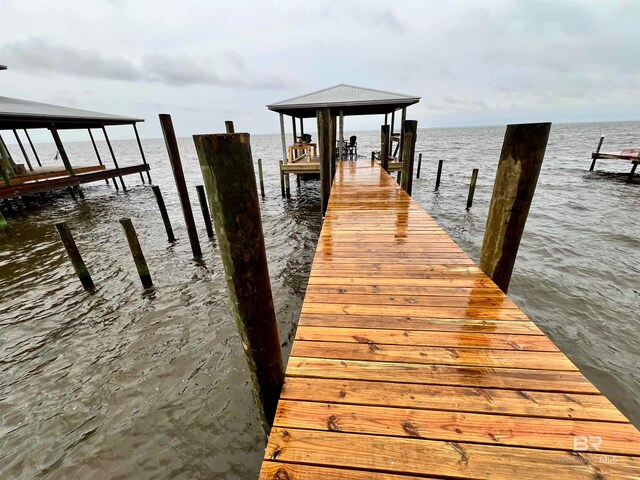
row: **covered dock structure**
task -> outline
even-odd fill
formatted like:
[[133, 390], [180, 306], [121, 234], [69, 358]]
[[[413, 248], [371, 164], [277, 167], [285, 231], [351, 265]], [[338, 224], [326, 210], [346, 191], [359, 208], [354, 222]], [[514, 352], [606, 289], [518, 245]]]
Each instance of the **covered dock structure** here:
[[[334, 156], [340, 161], [345, 160], [344, 147], [344, 116], [384, 115], [384, 124], [387, 125], [391, 114], [391, 136], [389, 171], [401, 170], [400, 162], [396, 157], [397, 152], [402, 150], [402, 127], [406, 118], [406, 108], [419, 102], [421, 98], [417, 96], [343, 84], [334, 86], [267, 105], [269, 110], [279, 113], [282, 149], [282, 161], [281, 172], [288, 179], [288, 174], [319, 174], [321, 169], [317, 143], [310, 141], [304, 130], [304, 119], [317, 117], [318, 110], [329, 109], [331, 118], [332, 146], [336, 148]], [[291, 117], [292, 129], [291, 144], [287, 144], [285, 129], [285, 115]], [[399, 110], [401, 113], [400, 131], [394, 132], [395, 115]], [[338, 141], [336, 146], [336, 126], [338, 130]], [[397, 142], [397, 146], [393, 148], [393, 141]]]
[[[127, 190], [122, 176], [139, 174], [144, 183], [143, 172], [151, 183], [148, 164], [140, 140], [136, 124], [144, 119], [114, 115], [0, 96], [0, 171], [2, 178], [0, 185], [0, 199], [10, 199], [52, 190], [66, 188], [74, 196], [74, 191], [82, 195], [79, 186], [86, 183], [111, 179], [115, 188], [119, 189], [116, 179], [118, 179], [122, 188]], [[120, 167], [107, 133], [106, 126], [131, 125], [139, 147], [142, 163], [131, 166]], [[96, 156], [96, 164], [87, 166], [73, 165], [60, 136], [60, 130], [86, 130], [92, 142]], [[35, 129], [48, 129], [56, 146], [61, 165], [44, 165], [32, 140], [29, 131]], [[102, 160], [94, 135], [95, 130], [100, 130], [108, 147], [111, 159], [109, 166]], [[8, 149], [3, 137], [8, 132], [14, 136], [23, 159], [15, 158]], [[25, 143], [29, 143], [30, 153], [25, 147]]]

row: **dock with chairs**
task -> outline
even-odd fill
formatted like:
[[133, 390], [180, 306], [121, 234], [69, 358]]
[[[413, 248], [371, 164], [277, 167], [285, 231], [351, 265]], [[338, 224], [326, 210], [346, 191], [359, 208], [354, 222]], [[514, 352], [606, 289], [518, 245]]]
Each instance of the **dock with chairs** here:
[[260, 473], [260, 480], [401, 480], [422, 478], [509, 479], [640, 479], [640, 433], [517, 306], [496, 285], [445, 232], [378, 164], [366, 162], [339, 162], [282, 390]]

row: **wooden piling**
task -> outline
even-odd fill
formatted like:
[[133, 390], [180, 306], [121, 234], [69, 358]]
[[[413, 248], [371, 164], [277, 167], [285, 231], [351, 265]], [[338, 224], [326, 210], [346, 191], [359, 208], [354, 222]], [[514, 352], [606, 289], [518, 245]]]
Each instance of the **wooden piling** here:
[[[89, 127], [87, 130], [89, 134], [95, 153], [99, 163], [102, 167], [103, 163], [99, 151], [91, 130]], [[116, 178], [112, 178], [113, 183], [117, 191], [119, 188], [115, 179]], [[109, 180], [105, 179], [106, 184], [109, 185]]]
[[422, 153], [420, 153], [418, 157], [418, 161], [416, 178], [420, 178], [421, 165], [422, 157]]
[[466, 210], [469, 210], [471, 208], [473, 201], [477, 179], [478, 173], [479, 170], [476, 168], [472, 170], [472, 174], [470, 183], [469, 188], [468, 195], [467, 199]]
[[[103, 125], [101, 128], [106, 142], [113, 162], [116, 169], [120, 169], [112, 146], [105, 127]], [[127, 191], [127, 189], [122, 176], [119, 176], [120, 183], [122, 187], [123, 191]], [[115, 180], [114, 178], [114, 182], [115, 184]]]
[[285, 184], [286, 198], [289, 199], [291, 198], [290, 177], [290, 176], [287, 172], [284, 176], [285, 178]]
[[231, 302], [232, 312], [238, 327], [254, 386], [254, 395], [264, 431], [268, 432], [273, 422], [284, 377], [279, 337], [270, 283], [258, 197], [251, 153], [249, 134], [241, 133], [233, 135], [197, 135], [193, 137], [210, 201]]
[[486, 225], [479, 267], [506, 293], [508, 288], [519, 245], [537, 183], [547, 144], [551, 123], [508, 125], [498, 165], [490, 207]]
[[438, 163], [437, 175], [436, 178], [435, 191], [438, 191], [439, 189], [441, 178], [442, 171], [444, 160], [440, 159]]
[[172, 243], [176, 241], [170, 220], [168, 215], [163, 197], [159, 186], [155, 185], [151, 187], [152, 189], [158, 205], [166, 232], [168, 241]]
[[343, 110], [340, 110], [339, 115], [339, 161], [340, 163], [344, 161], [344, 117]]
[[281, 188], [281, 192], [282, 198], [285, 198], [286, 193], [285, 190], [284, 174], [282, 169], [283, 165], [283, 161], [279, 161], [279, 171]]
[[126, 237], [130, 249], [141, 281], [144, 288], [149, 288], [153, 286], [153, 284], [146, 261], [137, 236], [134, 226], [129, 218], [121, 218], [120, 222]]
[[330, 109], [326, 108], [317, 110], [318, 141], [320, 160], [321, 194], [321, 210], [323, 218], [327, 209], [331, 187], [331, 155], [332, 149], [330, 144], [332, 135], [331, 130], [332, 124], [331, 120]]
[[203, 185], [197, 185], [196, 188], [199, 201], [203, 216], [208, 238], [212, 239], [214, 236], [209, 209], [207, 203], [207, 197], [205, 193]]
[[[136, 124], [134, 122], [133, 127], [136, 139], [143, 162], [146, 166], [147, 163], [146, 158], [144, 151], [137, 128]], [[147, 170], [146, 173], [147, 178], [149, 183], [151, 184], [152, 182], [149, 170]], [[143, 183], [144, 183], [144, 180], [142, 172], [140, 172], [140, 176]]]
[[50, 131], [54, 140], [54, 142], [62, 160], [66, 170], [71, 176], [75, 176], [75, 174], [72, 167], [63, 144], [56, 128], [54, 124], [52, 123], [49, 128]]
[[234, 134], [235, 132], [234, 124], [233, 121], [225, 121], [225, 125], [226, 133], [229, 134]]
[[16, 129], [13, 129], [14, 136], [18, 144], [22, 154], [28, 167], [30, 171], [33, 171], [33, 167], [28, 156], [23, 144], [20, 138]]
[[402, 132], [403, 130], [402, 151], [402, 181], [401, 186], [410, 196], [412, 192], [413, 173], [415, 154], [415, 148], [417, 136], [417, 121], [413, 120], [404, 120]]
[[93, 281], [77, 247], [76, 243], [66, 222], [55, 223], [56, 228], [64, 247], [76, 273], [82, 284], [85, 290], [89, 291], [95, 288]]
[[171, 118], [169, 114], [160, 114], [159, 117], [168, 154], [179, 197], [192, 251], [194, 258], [201, 258], [202, 254], [190, 201], [180, 157], [179, 150]]
[[42, 167], [41, 161], [33, 143], [31, 139], [27, 129], [23, 129], [26, 136], [38, 165], [38, 166]]
[[[388, 173], [389, 171], [389, 152], [390, 144], [389, 146], [390, 136], [390, 129], [389, 125], [381, 125], [381, 140], [380, 163], [382, 168]], [[392, 116], [393, 119], [393, 113]]]
[[331, 150], [330, 154], [331, 172], [331, 180], [332, 184], [335, 176], [336, 170], [336, 164], [337, 154], [336, 149], [337, 137], [337, 119], [334, 114], [331, 118], [331, 125], [330, 132], [331, 136], [330, 145]]
[[[263, 170], [262, 161], [259, 157], [258, 162], [259, 179], [261, 195], [264, 199], [265, 193], [263, 177]], [[298, 174], [298, 185], [300, 176]]]
[[[598, 145], [595, 152], [593, 153], [597, 154], [599, 153], [604, 140], [604, 135], [601, 135]], [[589, 170], [589, 171], [593, 171], [594, 168], [597, 160], [594, 156]]]

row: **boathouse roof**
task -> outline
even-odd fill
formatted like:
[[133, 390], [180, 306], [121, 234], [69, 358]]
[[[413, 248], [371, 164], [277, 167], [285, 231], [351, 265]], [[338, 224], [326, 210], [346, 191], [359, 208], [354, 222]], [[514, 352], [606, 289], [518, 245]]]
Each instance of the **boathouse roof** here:
[[333, 114], [338, 114], [341, 109], [344, 115], [362, 115], [391, 113], [391, 112], [419, 102], [420, 97], [412, 95], [397, 93], [374, 89], [354, 86], [345, 84], [338, 85], [267, 105], [269, 110], [301, 118], [316, 117], [316, 109], [330, 108]]
[[53, 122], [57, 129], [73, 129], [88, 128], [112, 125], [129, 125], [145, 121], [142, 119], [120, 116], [48, 104], [12, 98], [6, 97], [0, 97], [0, 129], [27, 128], [48, 128]]

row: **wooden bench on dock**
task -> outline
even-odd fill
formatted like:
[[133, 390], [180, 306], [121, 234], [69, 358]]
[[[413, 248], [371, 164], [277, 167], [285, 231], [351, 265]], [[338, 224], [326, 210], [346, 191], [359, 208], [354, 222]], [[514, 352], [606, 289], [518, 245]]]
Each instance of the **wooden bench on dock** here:
[[640, 433], [579, 371], [542, 331], [491, 281], [433, 219], [375, 163], [340, 163], [323, 225], [275, 419], [260, 472], [260, 480], [402, 480], [424, 478], [521, 479], [640, 479]]

